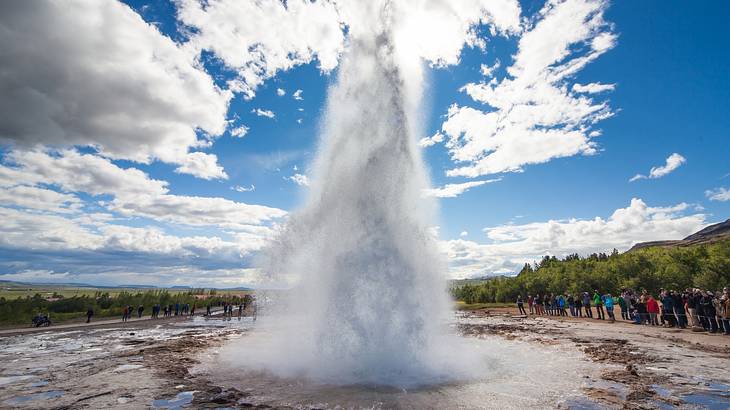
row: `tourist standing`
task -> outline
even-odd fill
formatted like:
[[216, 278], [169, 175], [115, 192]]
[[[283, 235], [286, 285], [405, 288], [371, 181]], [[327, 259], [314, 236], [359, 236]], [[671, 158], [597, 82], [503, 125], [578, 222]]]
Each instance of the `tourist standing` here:
[[592, 314], [590, 297], [588, 293], [589, 292], [583, 292], [583, 306], [585, 307], [586, 313], [586, 317], [589, 318], [593, 318], [593, 314]]
[[723, 296], [721, 297], [722, 315], [722, 321], [724, 329], [724, 335], [730, 335], [730, 294], [726, 286], [723, 291]]
[[87, 319], [86, 323], [90, 323], [92, 316], [93, 318], [94, 313], [93, 308], [89, 307], [86, 314], [87, 315]]
[[652, 326], [658, 326], [658, 321], [657, 316], [659, 312], [659, 305], [657, 301], [656, 301], [650, 294], [646, 303], [646, 309], [649, 317], [649, 321]]
[[541, 312], [542, 300], [539, 294], [536, 294], [534, 298], [533, 297], [533, 301], [535, 312], [536, 315], [540, 315], [542, 314]]
[[667, 323], [668, 327], [675, 327], [674, 318], [674, 301], [667, 291], [663, 291], [661, 296], [662, 312], [662, 316]]
[[701, 328], [699, 320], [697, 317], [697, 305], [698, 301], [695, 297], [695, 293], [696, 289], [694, 290], [688, 290], [686, 306], [688, 314], [689, 325], [694, 329]]
[[597, 318], [601, 320], [605, 320], [605, 314], [601, 297], [597, 290], [594, 290], [593, 300], [594, 306], [595, 304], [597, 314]]
[[531, 315], [534, 314], [534, 298], [530, 295], [528, 293], [528, 297], [527, 299], [529, 312]]
[[575, 300], [575, 308], [578, 317], [583, 317], [583, 307], [580, 295], [576, 295]]
[[571, 294], [568, 294], [568, 306], [570, 309], [570, 316], [576, 317], [575, 310], [575, 300]]
[[716, 314], [716, 311], [713, 299], [714, 299], [714, 294], [710, 291], [706, 291], [701, 301], [702, 308], [705, 315], [709, 324], [709, 333], [717, 333], [717, 323], [715, 318]]
[[612, 295], [609, 293], [604, 296], [603, 301], [604, 304], [606, 309], [607, 314], [611, 323], [615, 321], [614, 310], [614, 303]]
[[681, 294], [675, 291], [670, 291], [670, 295], [673, 300], [673, 304], [674, 312], [677, 322], [678, 327], [682, 328], [682, 329], [686, 328], [685, 304]]
[[626, 292], [619, 294], [618, 300], [619, 308], [620, 306], [622, 320], [629, 320], [628, 309], [628, 303], [625, 297], [624, 298], [625, 293]]
[[517, 296], [516, 302], [520, 316], [521, 315], [527, 316], [527, 314], [525, 310], [523, 300], [521, 295], [519, 293]]

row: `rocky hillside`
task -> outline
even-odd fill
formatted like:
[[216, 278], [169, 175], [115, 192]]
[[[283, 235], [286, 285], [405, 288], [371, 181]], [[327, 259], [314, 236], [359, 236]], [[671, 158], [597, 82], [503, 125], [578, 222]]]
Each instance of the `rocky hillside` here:
[[683, 247], [701, 244], [713, 243], [725, 239], [730, 239], [730, 219], [723, 222], [709, 226], [681, 240], [670, 240], [646, 242], [636, 244], [628, 251], [630, 252], [639, 249], [651, 247]]

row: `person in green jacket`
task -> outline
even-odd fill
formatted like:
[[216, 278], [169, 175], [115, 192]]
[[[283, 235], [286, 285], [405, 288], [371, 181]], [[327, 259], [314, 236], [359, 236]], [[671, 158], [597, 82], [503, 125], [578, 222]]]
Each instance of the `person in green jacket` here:
[[603, 307], [603, 303], [601, 297], [601, 296], [598, 291], [599, 290], [594, 290], [593, 301], [594, 305], [596, 308], [598, 319], [603, 320], [605, 319], [605, 313]]
[[623, 320], [629, 320], [628, 310], [628, 306], [625, 299], [624, 298], [622, 293], [617, 299], [618, 299], [618, 304], [620, 308], [621, 312], [621, 316]]

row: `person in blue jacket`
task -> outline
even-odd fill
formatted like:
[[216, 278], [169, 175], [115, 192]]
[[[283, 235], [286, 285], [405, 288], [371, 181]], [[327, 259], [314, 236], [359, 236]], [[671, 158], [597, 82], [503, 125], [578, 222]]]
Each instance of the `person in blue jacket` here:
[[614, 310], [614, 303], [612, 295], [609, 293], [605, 295], [604, 295], [602, 299], [603, 299], [603, 303], [610, 321], [613, 322], [615, 321]]

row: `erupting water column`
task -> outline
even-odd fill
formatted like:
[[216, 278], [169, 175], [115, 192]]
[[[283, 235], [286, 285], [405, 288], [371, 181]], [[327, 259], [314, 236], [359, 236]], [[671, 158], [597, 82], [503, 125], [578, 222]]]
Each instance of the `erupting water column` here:
[[274, 349], [277, 357], [266, 367], [281, 376], [306, 377], [326, 382], [391, 384], [402, 386], [436, 382], [452, 374], [451, 361], [445, 351], [455, 348], [445, 341], [444, 322], [450, 310], [445, 288], [445, 265], [440, 261], [434, 237], [429, 228], [433, 206], [421, 195], [428, 182], [415, 137], [420, 79], [405, 78], [391, 28], [392, 9], [387, 3], [381, 7], [373, 6], [378, 29], [351, 31], [349, 45], [340, 67], [337, 84], [330, 89], [319, 156], [313, 170], [313, 181], [306, 206], [294, 215], [267, 254], [264, 270], [302, 278], [285, 313], [276, 322]]

